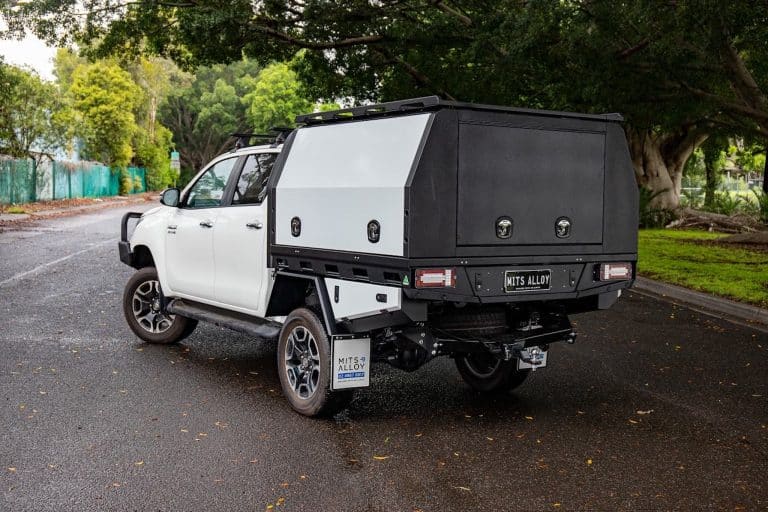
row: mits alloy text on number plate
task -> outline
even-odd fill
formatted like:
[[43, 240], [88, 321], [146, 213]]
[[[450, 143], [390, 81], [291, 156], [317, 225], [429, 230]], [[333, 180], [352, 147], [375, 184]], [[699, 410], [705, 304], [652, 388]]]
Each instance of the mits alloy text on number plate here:
[[504, 280], [505, 290], [507, 293], [526, 291], [549, 290], [551, 287], [551, 270], [548, 269], [544, 270], [534, 270], [506, 271]]

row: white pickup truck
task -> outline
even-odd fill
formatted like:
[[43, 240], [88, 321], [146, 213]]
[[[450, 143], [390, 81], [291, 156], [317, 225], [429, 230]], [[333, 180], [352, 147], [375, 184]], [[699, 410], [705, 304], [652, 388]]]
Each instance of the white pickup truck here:
[[[277, 368], [285, 397], [297, 412], [311, 416], [334, 412], [348, 403], [354, 388], [369, 386], [372, 362], [385, 362], [410, 372], [440, 355], [452, 356], [462, 377], [471, 387], [484, 392], [507, 391], [521, 384], [532, 370], [546, 366], [550, 343], [575, 341], [568, 314], [610, 307], [634, 279], [637, 255], [637, 191], [619, 115], [589, 115], [456, 103], [428, 97], [297, 117], [298, 127], [280, 144], [244, 147], [217, 157], [183, 189], [164, 190], [159, 208], [123, 217], [120, 260], [138, 270], [126, 285], [123, 304], [126, 321], [137, 336], [149, 343], [175, 343], [192, 333], [198, 321], [214, 322], [263, 340], [277, 341]], [[139, 218], [129, 238], [129, 220]]]

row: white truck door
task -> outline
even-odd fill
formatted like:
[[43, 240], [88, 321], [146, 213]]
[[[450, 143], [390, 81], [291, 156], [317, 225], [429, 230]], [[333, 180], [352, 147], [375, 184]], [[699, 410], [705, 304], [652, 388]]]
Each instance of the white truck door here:
[[266, 290], [264, 284], [268, 278], [268, 271], [266, 267], [267, 247], [267, 184], [273, 165], [278, 153], [273, 151], [249, 155], [235, 184], [230, 206], [220, 209], [213, 241], [216, 272], [215, 287], [215, 297], [217, 302], [261, 317], [265, 314], [266, 304], [262, 296]]
[[174, 293], [207, 300], [213, 300], [215, 274], [213, 244], [213, 236], [229, 178], [237, 161], [237, 156], [216, 162], [203, 173], [189, 190], [181, 205], [169, 219], [166, 234], [166, 270], [168, 285]]

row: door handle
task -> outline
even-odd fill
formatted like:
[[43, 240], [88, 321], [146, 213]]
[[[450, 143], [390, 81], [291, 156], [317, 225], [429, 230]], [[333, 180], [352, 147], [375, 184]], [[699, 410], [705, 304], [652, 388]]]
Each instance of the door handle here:
[[263, 227], [263, 223], [259, 221], [257, 221], [255, 222], [247, 223], [246, 226], [247, 228], [252, 229], [262, 229]]
[[212, 228], [214, 224], [213, 223], [211, 220], [203, 220], [205, 221], [201, 221], [199, 225], [202, 227], [207, 228]]

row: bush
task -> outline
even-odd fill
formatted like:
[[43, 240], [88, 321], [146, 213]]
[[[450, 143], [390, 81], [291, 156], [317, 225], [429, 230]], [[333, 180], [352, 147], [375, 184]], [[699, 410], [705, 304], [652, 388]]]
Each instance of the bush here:
[[762, 222], [768, 224], [768, 194], [761, 190], [757, 189], [753, 189], [752, 191], [755, 196], [757, 204], [757, 215]]
[[133, 191], [134, 182], [130, 173], [127, 169], [122, 168], [120, 171], [120, 187], [119, 194], [124, 195], [131, 194]]
[[690, 188], [688, 189], [683, 189], [680, 202], [682, 206], [688, 207], [693, 209], [697, 209], [701, 207], [703, 203], [704, 197], [700, 190]]
[[677, 218], [676, 213], [672, 210], [653, 207], [651, 203], [655, 197], [656, 197], [667, 190], [655, 191], [651, 191], [641, 186], [639, 193], [639, 226], [642, 228], [660, 228], [666, 226]]
[[744, 205], [744, 201], [739, 195], [732, 195], [728, 190], [714, 193], [712, 204], [708, 210], [712, 212], [730, 216], [736, 213], [742, 209]]

